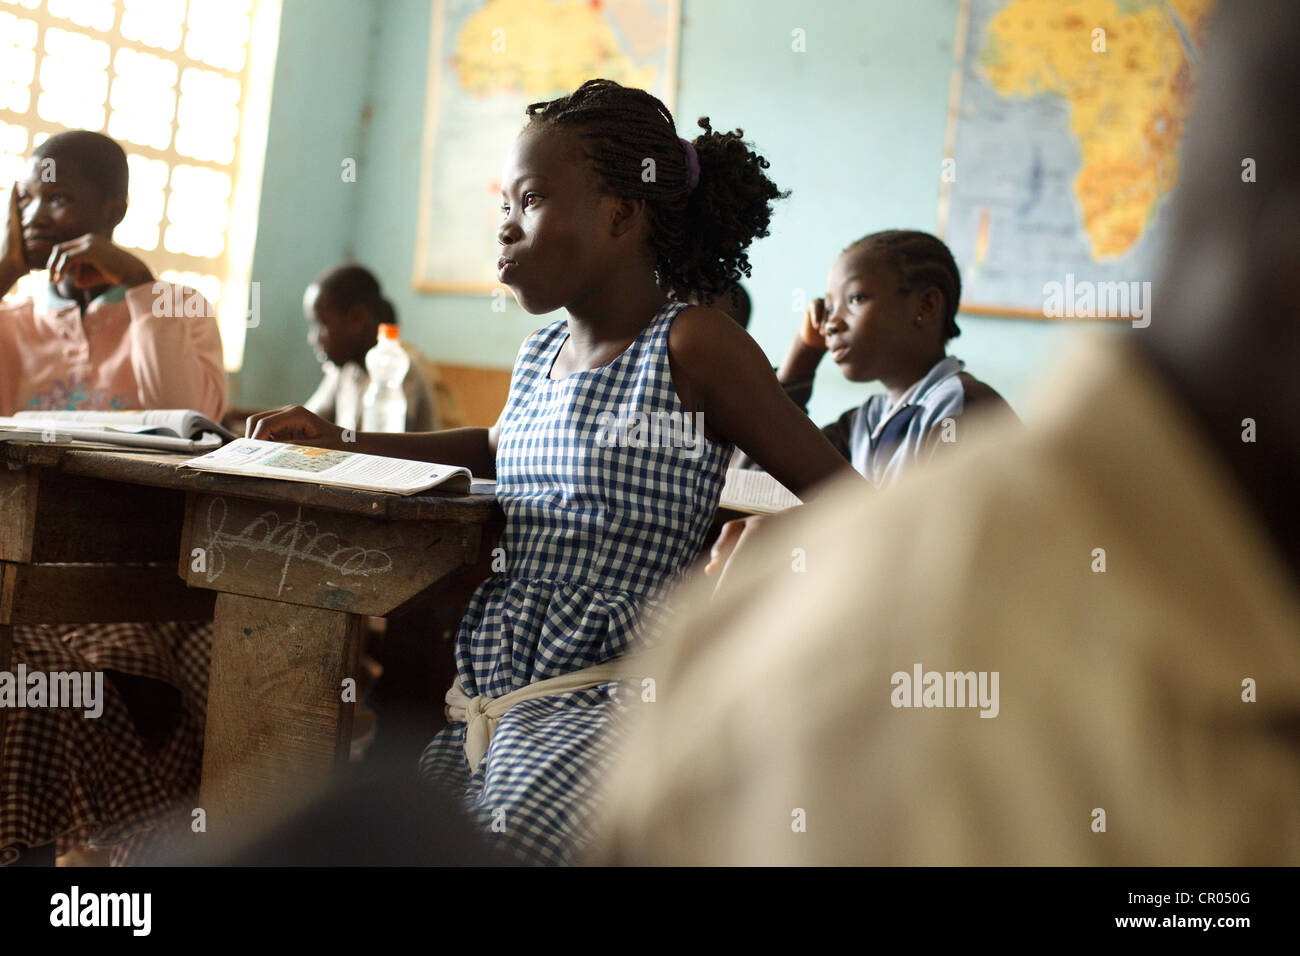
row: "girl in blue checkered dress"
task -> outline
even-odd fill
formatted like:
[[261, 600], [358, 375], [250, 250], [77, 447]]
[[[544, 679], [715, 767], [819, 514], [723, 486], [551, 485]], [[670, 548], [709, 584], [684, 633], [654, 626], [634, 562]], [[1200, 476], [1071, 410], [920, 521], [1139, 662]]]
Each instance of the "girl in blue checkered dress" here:
[[344, 447], [339, 429], [297, 407], [266, 414], [253, 421], [253, 437], [305, 442], [384, 455], [463, 464], [479, 475], [494, 475], [505, 517], [505, 568], [478, 587], [456, 637], [457, 682], [447, 696], [450, 724], [425, 748], [421, 772], [457, 792], [486, 835], [532, 863], [573, 863], [589, 841], [603, 772], [616, 748], [618, 680], [637, 676], [631, 656], [650, 638], [646, 621], [659, 619], [665, 593], [695, 560], [707, 536], [732, 452], [737, 445], [801, 497], [831, 475], [854, 474], [823, 435], [783, 393], [763, 352], [737, 323], [717, 308], [685, 305], [687, 296], [707, 302], [750, 271], [746, 247], [767, 231], [772, 201], [781, 195], [764, 172], [768, 164], [742, 141], [742, 131], [716, 133], [705, 118], [695, 141], [678, 139], [670, 112], [652, 94], [595, 79], [568, 96], [528, 107], [529, 121], [507, 157], [502, 179], [499, 277], [530, 315], [563, 310], [561, 317], [528, 338], [517, 356], [507, 405], [495, 426], [412, 435], [361, 434]]
[[[457, 637], [457, 662], [465, 694], [498, 698], [525, 685], [611, 661], [635, 648], [642, 616], [660, 601], [659, 593], [698, 555], [710, 526], [733, 448], [699, 433], [674, 390], [669, 357], [670, 330], [685, 304], [668, 301], [622, 353], [608, 364], [555, 379], [549, 375], [569, 335], [565, 319], [551, 324], [527, 340], [514, 367], [510, 396], [501, 419], [496, 458], [497, 496], [508, 519], [502, 541], [507, 568], [484, 583], [473, 596]], [[617, 688], [612, 679], [588, 688], [525, 701], [512, 707], [497, 727], [488, 752], [472, 772], [466, 760], [466, 723], [451, 723], [428, 747], [421, 762], [426, 776], [456, 782], [468, 796], [471, 810], [489, 833], [499, 832], [532, 859], [567, 861], [592, 809], [589, 788], [612, 749], [611, 721]]]

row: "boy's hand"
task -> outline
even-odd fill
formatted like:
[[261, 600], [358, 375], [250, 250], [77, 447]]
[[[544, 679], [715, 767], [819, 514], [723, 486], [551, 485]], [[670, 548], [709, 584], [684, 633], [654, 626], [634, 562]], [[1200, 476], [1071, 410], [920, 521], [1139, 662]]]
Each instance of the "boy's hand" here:
[[47, 265], [52, 283], [58, 283], [66, 276], [71, 278], [74, 286], [79, 289], [93, 288], [104, 285], [123, 285], [131, 287], [154, 282], [154, 276], [141, 260], [112, 243], [110, 239], [96, 234], [87, 234], [75, 239], [56, 244], [53, 248]]
[[343, 429], [297, 404], [254, 414], [247, 419], [245, 437], [256, 439], [282, 442], [343, 450], [348, 450], [343, 440]]
[[825, 304], [823, 298], [816, 298], [811, 301], [806, 309], [799, 335], [801, 342], [810, 348], [825, 352], [827, 348], [823, 333], [823, 329], [826, 318]]
[[798, 519], [803, 514], [803, 507], [799, 506], [770, 514], [757, 514], [727, 522], [723, 525], [710, 553], [710, 559], [703, 572], [708, 576], [718, 575], [714, 590], [715, 595], [722, 589], [729, 571], [746, 545], [752, 548], [755, 537], [759, 537], [761, 542], [767, 540], [762, 534], [770, 536], [772, 528], [784, 528], [788, 522]]
[[18, 204], [16, 184], [11, 190], [9, 199], [7, 227], [0, 246], [0, 273], [11, 283], [24, 276], [30, 271], [25, 259], [21, 215]]
[[710, 559], [704, 570], [705, 574], [710, 576], [724, 569], [733, 553], [740, 545], [742, 540], [756, 533], [763, 520], [763, 516], [754, 515], [745, 518], [737, 519], [724, 523], [710, 553]]

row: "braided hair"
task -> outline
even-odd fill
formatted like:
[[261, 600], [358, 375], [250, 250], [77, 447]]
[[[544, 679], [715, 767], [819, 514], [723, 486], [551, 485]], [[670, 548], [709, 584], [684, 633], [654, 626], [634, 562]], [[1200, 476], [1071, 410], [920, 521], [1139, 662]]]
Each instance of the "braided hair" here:
[[768, 235], [772, 200], [786, 197], [764, 173], [770, 164], [746, 145], [741, 128], [727, 133], [713, 131], [707, 116], [697, 121], [704, 132], [693, 140], [699, 167], [697, 186], [689, 188], [687, 157], [668, 108], [652, 94], [605, 79], [592, 79], [567, 96], [527, 106], [529, 125], [545, 124], [576, 131], [603, 189], [620, 197], [645, 200], [657, 281], [663, 291], [712, 297], [752, 273], [746, 250], [754, 239]]
[[394, 308], [382, 294], [379, 282], [369, 270], [357, 264], [345, 264], [329, 270], [316, 280], [322, 295], [327, 296], [330, 302], [343, 312], [359, 304], [364, 305], [377, 324], [398, 324]]
[[940, 239], [927, 233], [909, 230], [887, 230], [868, 235], [851, 244], [844, 251], [863, 249], [877, 256], [898, 271], [904, 294], [932, 286], [939, 289], [944, 298], [945, 319], [943, 333], [945, 342], [962, 334], [955, 320], [961, 293], [960, 273], [950, 250]]

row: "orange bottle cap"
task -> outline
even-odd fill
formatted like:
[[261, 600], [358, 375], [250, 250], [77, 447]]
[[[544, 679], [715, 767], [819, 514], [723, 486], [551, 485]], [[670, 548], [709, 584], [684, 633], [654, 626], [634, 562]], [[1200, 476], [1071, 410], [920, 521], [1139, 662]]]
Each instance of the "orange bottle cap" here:
[[378, 329], [380, 338], [384, 339], [399, 340], [399, 329], [397, 325], [388, 323], [380, 323]]

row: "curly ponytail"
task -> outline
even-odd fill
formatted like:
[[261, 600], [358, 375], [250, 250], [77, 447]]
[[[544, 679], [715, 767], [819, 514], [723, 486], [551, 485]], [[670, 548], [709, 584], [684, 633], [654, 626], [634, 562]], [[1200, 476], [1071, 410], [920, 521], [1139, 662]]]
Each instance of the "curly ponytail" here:
[[752, 273], [746, 250], [755, 238], [768, 235], [772, 200], [786, 197], [764, 173], [770, 164], [743, 141], [743, 131], [715, 132], [706, 117], [697, 122], [704, 132], [693, 141], [699, 164], [699, 182], [690, 190], [687, 155], [667, 107], [650, 93], [603, 79], [589, 80], [568, 96], [527, 106], [530, 123], [545, 123], [576, 130], [602, 186], [614, 195], [645, 200], [658, 284], [664, 291], [682, 295], [694, 293], [708, 300]]

